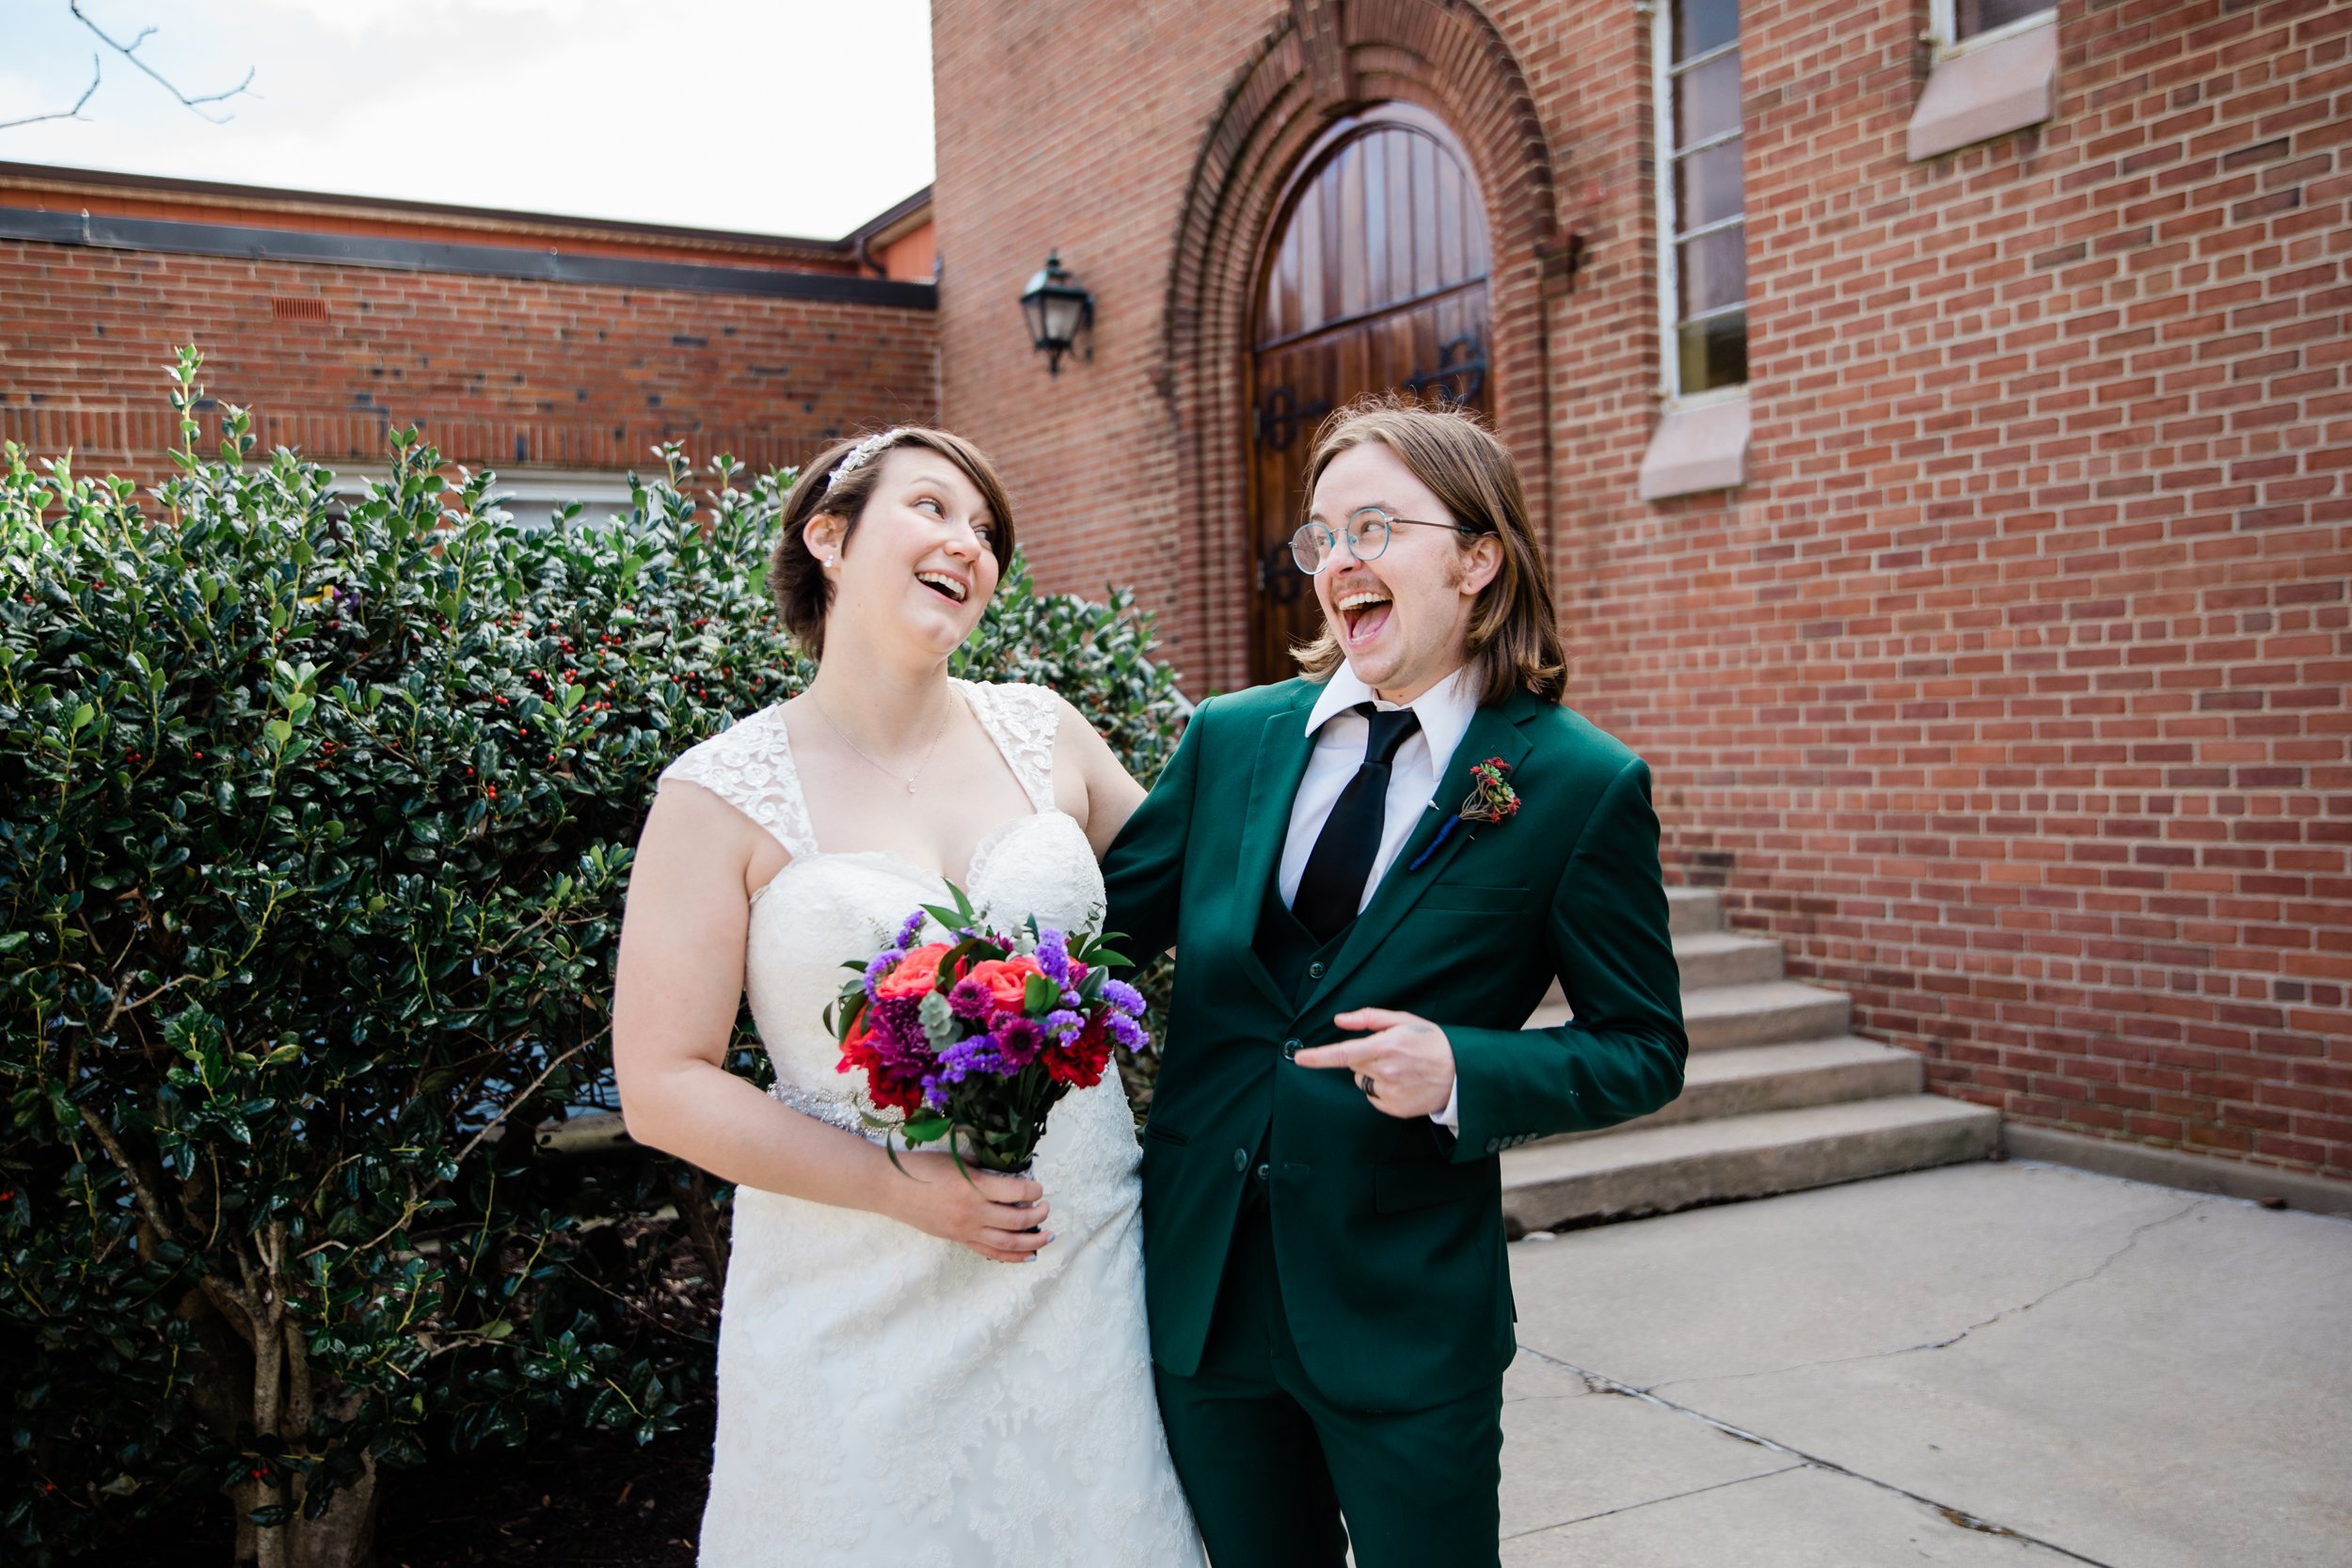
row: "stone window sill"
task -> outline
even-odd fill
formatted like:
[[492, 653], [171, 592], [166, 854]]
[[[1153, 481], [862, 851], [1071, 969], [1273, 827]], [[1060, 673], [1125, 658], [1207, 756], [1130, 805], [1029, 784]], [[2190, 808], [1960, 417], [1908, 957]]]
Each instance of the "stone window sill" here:
[[1908, 156], [1919, 162], [2045, 121], [2055, 116], [2058, 64], [2058, 34], [2055, 10], [2020, 30], [1949, 53], [1935, 64], [1908, 127]]
[[1641, 467], [1637, 487], [1641, 499], [1651, 501], [1738, 486], [1745, 483], [1751, 425], [1750, 403], [1744, 388], [1735, 394], [1670, 407], [1659, 424]]

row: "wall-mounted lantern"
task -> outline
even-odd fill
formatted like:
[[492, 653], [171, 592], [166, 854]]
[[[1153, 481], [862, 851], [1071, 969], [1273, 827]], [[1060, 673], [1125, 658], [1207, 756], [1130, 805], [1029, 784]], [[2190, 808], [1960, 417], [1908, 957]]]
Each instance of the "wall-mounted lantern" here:
[[1057, 374], [1059, 358], [1071, 350], [1081, 333], [1090, 330], [1092, 308], [1091, 294], [1078, 285], [1055, 254], [1030, 279], [1020, 300], [1034, 346], [1049, 356], [1049, 373]]

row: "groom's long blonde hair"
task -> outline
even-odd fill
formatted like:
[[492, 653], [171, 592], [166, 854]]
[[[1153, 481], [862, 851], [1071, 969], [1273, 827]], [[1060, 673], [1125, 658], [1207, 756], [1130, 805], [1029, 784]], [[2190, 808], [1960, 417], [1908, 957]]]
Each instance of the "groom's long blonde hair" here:
[[[1520, 687], [1549, 702], [1561, 701], [1566, 686], [1566, 656], [1549, 580], [1515, 462], [1501, 441], [1471, 414], [1455, 408], [1428, 406], [1392, 394], [1375, 394], [1337, 410], [1322, 426], [1305, 480], [1302, 509], [1310, 504], [1321, 474], [1342, 452], [1375, 440], [1390, 449], [1461, 525], [1495, 536], [1502, 546], [1502, 567], [1475, 602], [1468, 633], [1468, 651], [1482, 706], [1500, 703]], [[1308, 679], [1327, 680], [1345, 659], [1339, 642], [1327, 625], [1315, 640], [1291, 650]]]

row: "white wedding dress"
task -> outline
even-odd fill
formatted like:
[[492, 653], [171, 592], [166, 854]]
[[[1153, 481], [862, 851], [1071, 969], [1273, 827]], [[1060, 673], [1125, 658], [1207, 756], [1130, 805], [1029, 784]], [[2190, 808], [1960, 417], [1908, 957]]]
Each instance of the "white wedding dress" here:
[[[1055, 1107], [1033, 1172], [1047, 1193], [1055, 1239], [1031, 1264], [1000, 1264], [882, 1216], [739, 1187], [720, 1335], [717, 1438], [699, 1555], [703, 1568], [906, 1564], [1040, 1568], [1200, 1568], [1203, 1555], [1166, 1449], [1152, 1383], [1141, 1275], [1137, 1142], [1116, 1073]], [[753, 897], [745, 964], [749, 1000], [784, 1102], [849, 1131], [862, 1132], [864, 1075], [837, 1073], [838, 1047], [821, 1020], [852, 961], [880, 951], [916, 906], [944, 899], [944, 879], [887, 852], [823, 853], [798, 784], [782, 709], [771, 706], [685, 752], [663, 775], [707, 787], [773, 834], [793, 859]], [[1051, 778], [1057, 702], [1039, 687], [956, 683], [1036, 808], [988, 832], [975, 850], [965, 890], [998, 929], [1028, 918], [1066, 930], [1100, 925], [1104, 884], [1085, 832], [1055, 805]]]

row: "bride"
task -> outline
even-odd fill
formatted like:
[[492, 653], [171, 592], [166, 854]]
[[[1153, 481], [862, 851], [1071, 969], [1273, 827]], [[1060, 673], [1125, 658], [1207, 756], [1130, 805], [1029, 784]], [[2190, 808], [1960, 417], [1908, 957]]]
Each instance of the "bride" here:
[[[946, 1153], [887, 1151], [863, 1130], [863, 1077], [837, 1073], [838, 1048], [820, 1018], [845, 970], [885, 946], [909, 912], [960, 884], [995, 926], [1099, 927], [1104, 890], [1096, 861], [1143, 794], [1092, 728], [1049, 689], [950, 680], [947, 659], [974, 628], [1014, 547], [1009, 506], [987, 457], [952, 434], [903, 427], [832, 448], [802, 472], [769, 578], [786, 621], [820, 659], [808, 689], [687, 751], [664, 774], [634, 865], [616, 973], [614, 1053], [628, 1132], [738, 1184], [720, 1340], [717, 1436], [699, 1560], [707, 1568], [914, 1562], [1057, 1568], [1201, 1563], [1200, 1548], [1165, 1448], [1151, 1382], [1140, 1270], [1136, 1141], [1116, 1073], [1056, 1106], [1029, 1179], [959, 1169]], [[776, 1073], [771, 1094], [723, 1069], [723, 1053], [745, 991]]]

